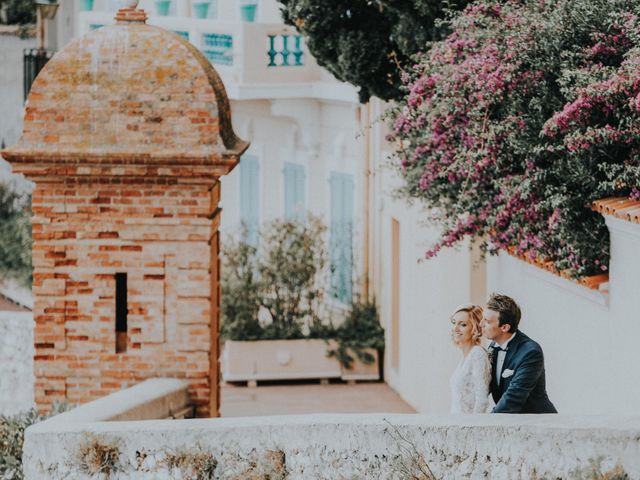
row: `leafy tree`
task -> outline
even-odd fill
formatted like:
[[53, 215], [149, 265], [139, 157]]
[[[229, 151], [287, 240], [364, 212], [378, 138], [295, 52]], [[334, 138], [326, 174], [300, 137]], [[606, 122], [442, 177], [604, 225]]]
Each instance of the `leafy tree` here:
[[283, 6], [282, 13], [285, 23], [295, 26], [304, 37], [310, 50], [320, 65], [325, 67], [339, 79], [359, 87], [360, 100], [365, 103], [372, 94], [383, 99], [394, 99], [400, 96], [400, 70], [412, 65], [411, 55], [427, 49], [430, 41], [441, 38], [447, 27], [440, 22], [450, 10], [459, 10], [467, 4], [468, 0], [280, 0]]
[[0, 0], [0, 11], [4, 11], [4, 15], [0, 16], [3, 22], [10, 25], [19, 25], [32, 24], [36, 23], [36, 9], [35, 0]]
[[70, 410], [71, 404], [55, 402], [52, 406], [51, 411], [47, 414], [41, 414], [35, 409], [29, 409], [17, 414], [8, 416], [0, 415], [0, 479], [24, 480], [24, 476], [22, 464], [22, 460], [24, 437], [25, 430], [30, 426], [58, 414]]
[[31, 257], [30, 195], [24, 193], [18, 193], [14, 182], [0, 182], [0, 278], [13, 278], [26, 285], [30, 285], [32, 272]]

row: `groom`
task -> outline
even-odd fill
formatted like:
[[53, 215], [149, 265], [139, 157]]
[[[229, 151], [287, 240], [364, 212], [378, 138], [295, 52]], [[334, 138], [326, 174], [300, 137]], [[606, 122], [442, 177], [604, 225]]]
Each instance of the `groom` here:
[[558, 413], [549, 399], [545, 389], [545, 373], [542, 347], [518, 330], [521, 314], [520, 309], [516, 302], [508, 296], [492, 294], [487, 302], [483, 315], [482, 328], [483, 335], [492, 341], [489, 347], [491, 354], [492, 373], [490, 387], [490, 391], [496, 404], [491, 413]]

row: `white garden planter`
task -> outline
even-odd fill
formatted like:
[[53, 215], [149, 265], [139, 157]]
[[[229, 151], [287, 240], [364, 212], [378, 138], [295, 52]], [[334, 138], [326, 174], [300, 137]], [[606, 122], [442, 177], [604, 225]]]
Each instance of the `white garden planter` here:
[[309, 340], [301, 339], [296, 340], [225, 341], [221, 364], [223, 381], [244, 381], [302, 379], [320, 379], [341, 378], [345, 380], [379, 380], [377, 358], [377, 352], [372, 351], [376, 357], [376, 361], [371, 365], [365, 365], [356, 360], [352, 368], [345, 370], [335, 358], [327, 357], [328, 344], [323, 340]]

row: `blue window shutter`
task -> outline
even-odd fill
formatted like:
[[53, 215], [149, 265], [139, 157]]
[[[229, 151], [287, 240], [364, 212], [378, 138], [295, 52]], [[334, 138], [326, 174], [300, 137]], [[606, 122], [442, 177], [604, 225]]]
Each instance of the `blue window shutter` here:
[[241, 220], [247, 229], [247, 243], [258, 246], [259, 219], [259, 165], [258, 158], [254, 156], [244, 154], [240, 161], [240, 202]]
[[289, 163], [285, 163], [284, 170], [284, 213], [285, 219], [290, 220], [293, 216], [294, 211], [295, 195], [295, 189], [294, 185], [295, 181], [295, 172], [293, 168], [293, 165]]
[[285, 220], [296, 219], [302, 220], [304, 218], [305, 202], [304, 188], [305, 184], [304, 166], [286, 162], [284, 168], [284, 202]]
[[331, 287], [333, 296], [344, 303], [350, 303], [352, 299], [353, 230], [354, 188], [353, 177], [350, 175], [332, 172], [330, 180], [331, 200], [330, 245]]
[[306, 206], [305, 201], [305, 169], [303, 165], [298, 165], [295, 176], [295, 197], [296, 213], [299, 220], [304, 218]]

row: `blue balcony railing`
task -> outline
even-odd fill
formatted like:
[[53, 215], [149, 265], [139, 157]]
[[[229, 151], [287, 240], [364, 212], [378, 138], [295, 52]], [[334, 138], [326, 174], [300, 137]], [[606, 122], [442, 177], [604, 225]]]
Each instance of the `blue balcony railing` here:
[[226, 34], [205, 33], [202, 38], [202, 52], [212, 64], [225, 65], [233, 65], [233, 36]]
[[302, 50], [303, 41], [300, 35], [279, 34], [277, 35], [268, 35], [269, 46], [268, 55], [269, 60], [268, 67], [290, 67], [303, 66], [303, 48]]

